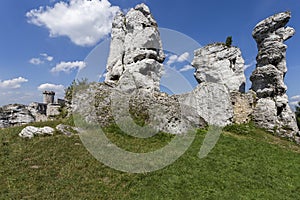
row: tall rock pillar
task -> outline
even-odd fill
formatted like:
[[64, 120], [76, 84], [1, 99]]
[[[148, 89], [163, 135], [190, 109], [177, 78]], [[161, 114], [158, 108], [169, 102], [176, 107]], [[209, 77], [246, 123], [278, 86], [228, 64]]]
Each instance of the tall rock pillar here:
[[286, 60], [286, 52], [287, 46], [283, 43], [295, 34], [295, 29], [286, 26], [291, 17], [291, 12], [284, 12], [282, 13], [276, 14], [262, 21], [256, 25], [252, 33], [253, 37], [257, 43], [258, 51], [256, 68], [249, 79], [252, 81], [252, 90], [256, 92], [258, 100], [253, 115], [254, 122], [259, 126], [265, 128], [270, 131], [273, 131], [281, 136], [295, 139], [299, 133], [294, 113], [291, 110], [288, 104], [288, 96], [286, 95], [287, 87], [284, 83], [284, 78], [287, 71]]

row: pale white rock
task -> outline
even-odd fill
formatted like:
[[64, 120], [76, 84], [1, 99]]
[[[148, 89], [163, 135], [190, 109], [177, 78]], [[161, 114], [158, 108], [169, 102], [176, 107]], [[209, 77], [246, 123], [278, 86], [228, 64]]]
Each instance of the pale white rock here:
[[30, 138], [28, 139], [35, 137], [33, 136], [42, 135], [53, 135], [55, 131], [53, 128], [49, 127], [44, 127], [40, 128], [32, 126], [28, 126], [24, 128], [19, 134], [20, 137], [25, 138]]
[[244, 73], [244, 60], [242, 57], [241, 51], [236, 47], [228, 47], [221, 43], [216, 43], [205, 46], [199, 49], [194, 52], [194, 59], [192, 63], [196, 70], [194, 75], [199, 83], [210, 82], [224, 84], [228, 87], [231, 92], [236, 91], [245, 92], [245, 85], [246, 79]]
[[196, 112], [198, 116], [200, 116], [210, 125], [214, 125], [222, 127], [232, 123], [234, 113], [229, 90], [224, 84], [207, 82], [199, 84], [192, 92], [181, 98], [182, 105], [187, 105], [192, 108]]
[[[159, 91], [159, 82], [162, 75], [163, 68], [162, 64], [165, 58], [159, 33], [157, 24], [150, 12], [149, 8], [145, 4], [141, 4], [130, 10], [126, 15], [119, 13], [115, 18], [112, 27], [112, 36], [110, 49], [110, 53], [107, 64], [107, 73], [105, 81], [107, 84], [114, 85], [125, 85], [129, 78], [132, 78], [131, 82], [135, 82], [137, 87], [140, 88]], [[128, 76], [129, 72], [132, 76]]]
[[276, 130], [277, 128], [277, 111], [275, 102], [270, 98], [261, 98], [263, 99], [258, 99], [253, 114], [253, 119], [255, 123], [256, 124], [260, 127], [267, 129], [269, 131], [273, 132], [275, 128]]
[[9, 104], [11, 105], [6, 105], [2, 107], [0, 107], [0, 128], [4, 128], [14, 126], [27, 124], [35, 121], [35, 117], [33, 115], [28, 109], [26, 105], [16, 104]]
[[295, 115], [291, 110], [288, 103], [288, 96], [286, 95], [287, 87], [284, 82], [285, 74], [287, 73], [286, 58], [286, 51], [287, 47], [283, 42], [292, 37], [295, 33], [294, 29], [286, 26], [291, 17], [291, 12], [284, 12], [282, 13], [276, 14], [264, 20], [257, 24], [252, 33], [254, 39], [256, 40], [258, 49], [257, 62], [256, 68], [250, 78], [252, 85], [251, 89], [256, 92], [258, 98], [258, 102], [254, 111], [253, 118], [257, 125], [274, 132], [283, 137], [295, 140], [299, 136], [299, 131], [296, 122]]

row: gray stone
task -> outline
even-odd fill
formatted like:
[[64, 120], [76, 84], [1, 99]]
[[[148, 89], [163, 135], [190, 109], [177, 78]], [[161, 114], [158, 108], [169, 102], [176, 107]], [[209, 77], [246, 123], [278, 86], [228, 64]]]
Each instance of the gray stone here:
[[40, 128], [32, 126], [28, 126], [24, 128], [19, 134], [20, 137], [24, 138], [28, 138], [30, 139], [34, 137], [34, 136], [41, 135], [53, 135], [55, 131], [53, 128], [47, 126]]
[[78, 134], [80, 132], [79, 128], [67, 125], [61, 124], [60, 124], [56, 126], [56, 130], [57, 130], [63, 134], [69, 136], [76, 134]]
[[258, 48], [257, 63], [256, 69], [255, 69], [250, 78], [252, 85], [251, 89], [256, 92], [258, 100], [256, 107], [253, 114], [253, 118], [256, 124], [283, 137], [286, 137], [295, 140], [299, 132], [294, 114], [291, 110], [288, 103], [288, 96], [286, 95], [287, 87], [284, 82], [284, 78], [287, 71], [286, 60], [286, 51], [287, 47], [283, 42], [290, 38], [294, 35], [295, 31], [292, 27], [286, 27], [291, 17], [291, 12], [284, 12], [272, 16], [258, 23], [254, 29], [252, 34], [257, 43]]
[[19, 104], [9, 104], [11, 105], [7, 105], [0, 108], [0, 128], [4, 128], [14, 126], [27, 124], [35, 121], [35, 118], [27, 108], [27, 106]]
[[192, 65], [196, 68], [195, 77], [199, 83], [210, 82], [224, 84], [228, 87], [231, 92], [236, 91], [245, 92], [245, 85], [246, 79], [244, 73], [244, 60], [242, 57], [240, 49], [236, 47], [228, 47], [222, 43], [215, 43], [206, 46], [195, 51], [194, 59]]
[[[126, 14], [120, 13], [114, 19], [112, 27], [112, 35], [109, 58], [107, 64], [107, 73], [105, 81], [107, 84], [114, 85], [122, 85], [123, 89], [129, 89], [123, 85], [129, 85], [125, 82], [134, 82], [136, 87], [146, 89], [159, 91], [159, 82], [162, 75], [163, 68], [162, 64], [165, 58], [165, 56], [162, 50], [162, 45], [158, 29], [157, 24], [150, 12], [149, 8], [144, 4], [140, 4]], [[125, 79], [121, 77], [125, 75]]]
[[[228, 89], [225, 85], [217, 83], [204, 82], [199, 84], [192, 92], [182, 96], [181, 99], [183, 105], [189, 105], [196, 112], [198, 116], [202, 117], [209, 125], [214, 125], [222, 127], [232, 123], [233, 115], [233, 109], [230, 96], [230, 93]], [[189, 115], [189, 112], [184, 114]]]

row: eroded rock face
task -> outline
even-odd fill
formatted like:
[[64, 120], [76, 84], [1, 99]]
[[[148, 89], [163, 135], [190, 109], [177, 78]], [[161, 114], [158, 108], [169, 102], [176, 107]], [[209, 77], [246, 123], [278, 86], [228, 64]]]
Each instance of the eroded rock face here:
[[[230, 93], [227, 87], [223, 84], [215, 83], [205, 82], [199, 84], [193, 91], [180, 97], [183, 105], [187, 105], [193, 109], [197, 114], [193, 116], [199, 116], [203, 118], [209, 125], [214, 125], [222, 127], [232, 123], [233, 115], [233, 109], [230, 96]], [[189, 112], [184, 113], [188, 114]]]
[[282, 136], [294, 139], [299, 134], [294, 113], [291, 110], [288, 104], [288, 98], [286, 94], [287, 87], [284, 83], [284, 78], [287, 71], [286, 60], [286, 51], [287, 47], [283, 42], [290, 38], [294, 35], [295, 31], [292, 27], [285, 27], [291, 17], [291, 12], [284, 12], [272, 16], [264, 20], [257, 24], [252, 33], [254, 39], [256, 40], [258, 49], [257, 61], [257, 65], [255, 70], [252, 74], [250, 78], [252, 82], [252, 90], [256, 92], [258, 100], [253, 116], [254, 116], [254, 120], [258, 125], [271, 131], [274, 131]]
[[27, 106], [18, 104], [10, 104], [12, 105], [7, 105], [0, 108], [0, 128], [5, 128], [18, 125], [22, 125], [30, 123], [35, 121], [35, 118], [27, 108]]
[[[76, 106], [74, 106], [74, 112], [81, 115], [88, 124], [97, 124], [103, 127], [116, 122], [120, 128], [127, 132], [133, 132], [145, 134], [152, 132], [162, 131], [174, 134], [182, 134], [193, 128], [202, 128], [207, 125], [206, 121], [202, 118], [196, 110], [188, 104], [184, 104], [182, 96], [176, 95], [172, 96], [162, 92], [150, 91], [146, 89], [142, 89], [136, 90], [129, 94], [120, 89], [111, 87], [102, 83], [95, 83], [89, 87], [86, 91], [80, 92], [76, 95]], [[140, 127], [135, 124], [136, 120], [142, 120], [150, 129]], [[128, 126], [130, 129], [126, 130]]]
[[[159, 33], [157, 24], [150, 12], [149, 8], [144, 4], [140, 4], [126, 14], [120, 13], [114, 19], [112, 27], [112, 38], [111, 42], [110, 53], [107, 64], [107, 73], [105, 81], [108, 84], [126, 85], [128, 81], [132, 80], [136, 85], [134, 87], [159, 91], [159, 83], [163, 68], [162, 64], [165, 58]], [[125, 73], [125, 78], [122, 77]]]
[[244, 73], [244, 60], [242, 57], [240, 49], [236, 47], [228, 47], [221, 43], [214, 43], [206, 46], [195, 51], [194, 59], [192, 65], [196, 68], [195, 77], [199, 83], [210, 82], [224, 84], [228, 87], [231, 92], [236, 91], [245, 92], [245, 85], [246, 79]]
[[254, 92], [250, 90], [250, 91], [246, 93], [234, 92], [231, 93], [231, 99], [233, 107], [234, 116], [233, 119], [233, 123], [239, 124], [248, 123], [252, 120], [252, 116], [254, 108], [256, 104], [256, 96], [255, 92]]

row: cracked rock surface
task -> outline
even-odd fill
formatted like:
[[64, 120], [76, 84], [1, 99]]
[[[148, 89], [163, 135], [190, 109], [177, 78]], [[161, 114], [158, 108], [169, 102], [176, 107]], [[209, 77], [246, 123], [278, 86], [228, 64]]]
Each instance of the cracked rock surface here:
[[281, 136], [297, 140], [299, 133], [294, 113], [292, 112], [288, 103], [288, 96], [286, 95], [287, 87], [284, 82], [284, 77], [287, 72], [286, 57], [286, 52], [287, 46], [283, 43], [295, 34], [295, 29], [286, 26], [291, 17], [291, 12], [281, 12], [283, 13], [276, 14], [264, 20], [257, 24], [252, 33], [254, 39], [256, 40], [258, 49], [257, 62], [256, 68], [249, 79], [252, 81], [252, 90], [256, 92], [258, 100], [254, 112], [253, 117], [256, 124], [270, 131], [274, 131]]

